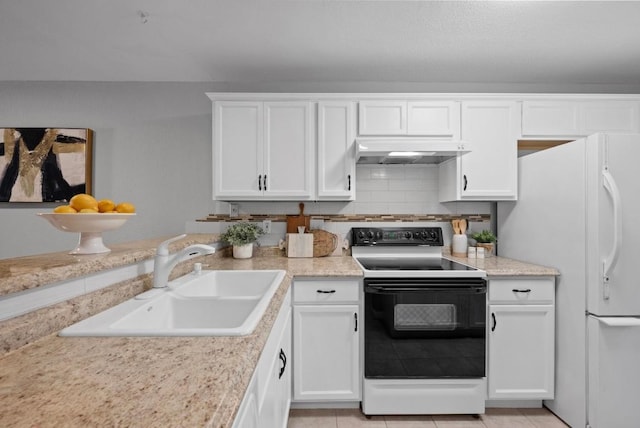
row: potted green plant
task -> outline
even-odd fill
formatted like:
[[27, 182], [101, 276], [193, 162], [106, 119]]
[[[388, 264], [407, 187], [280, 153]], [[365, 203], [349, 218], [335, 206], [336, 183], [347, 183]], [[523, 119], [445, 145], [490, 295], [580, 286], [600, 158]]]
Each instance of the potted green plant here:
[[493, 254], [495, 243], [497, 239], [493, 232], [485, 229], [480, 232], [475, 232], [470, 237], [476, 241], [476, 246], [484, 248], [487, 255]]
[[225, 232], [221, 235], [221, 239], [227, 242], [233, 246], [233, 258], [252, 258], [253, 244], [264, 232], [262, 228], [255, 224], [247, 222], [240, 222], [229, 226]]

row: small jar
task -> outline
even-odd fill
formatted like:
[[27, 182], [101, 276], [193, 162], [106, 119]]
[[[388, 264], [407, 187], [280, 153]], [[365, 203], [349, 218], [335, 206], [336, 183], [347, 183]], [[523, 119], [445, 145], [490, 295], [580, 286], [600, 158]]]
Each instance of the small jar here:
[[467, 254], [467, 258], [476, 258], [476, 247], [468, 247]]

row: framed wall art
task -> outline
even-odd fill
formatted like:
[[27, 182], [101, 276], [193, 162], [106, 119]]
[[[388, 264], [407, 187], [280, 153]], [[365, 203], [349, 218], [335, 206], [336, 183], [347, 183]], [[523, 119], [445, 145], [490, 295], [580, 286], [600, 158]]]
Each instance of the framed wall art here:
[[81, 128], [0, 128], [0, 202], [46, 202], [67, 201], [74, 195], [80, 193], [91, 193], [93, 130]]

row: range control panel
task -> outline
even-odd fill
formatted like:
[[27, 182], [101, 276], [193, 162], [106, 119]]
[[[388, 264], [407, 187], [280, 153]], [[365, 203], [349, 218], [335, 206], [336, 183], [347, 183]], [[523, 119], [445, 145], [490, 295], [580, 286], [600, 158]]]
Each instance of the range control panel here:
[[443, 236], [441, 227], [400, 227], [396, 228], [352, 228], [352, 246], [371, 246], [375, 245], [380, 246], [443, 246]]

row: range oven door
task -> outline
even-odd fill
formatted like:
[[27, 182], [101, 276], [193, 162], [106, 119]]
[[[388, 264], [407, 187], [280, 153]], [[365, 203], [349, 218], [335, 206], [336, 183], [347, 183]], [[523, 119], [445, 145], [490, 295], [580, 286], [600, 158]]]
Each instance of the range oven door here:
[[447, 378], [480, 378], [485, 376], [485, 365], [486, 281], [480, 278], [399, 279], [365, 278], [364, 284], [365, 298], [365, 379], [424, 379]]

